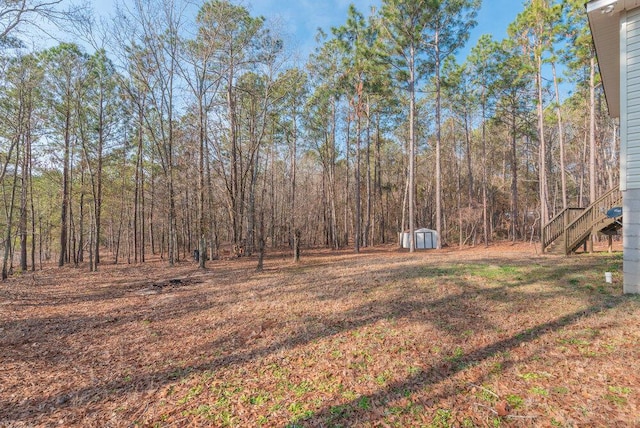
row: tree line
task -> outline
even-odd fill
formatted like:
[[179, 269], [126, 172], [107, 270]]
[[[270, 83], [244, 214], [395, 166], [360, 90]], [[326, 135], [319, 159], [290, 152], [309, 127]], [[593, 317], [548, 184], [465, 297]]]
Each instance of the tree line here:
[[[502, 40], [484, 34], [474, 46], [467, 46], [481, 0], [383, 0], [380, 8], [364, 13], [351, 6], [342, 26], [318, 30], [315, 49], [304, 64], [294, 60], [286, 39], [263, 17], [253, 16], [247, 7], [227, 0], [207, 0], [198, 6], [177, 0], [136, 0], [120, 6], [111, 19], [73, 19], [73, 11], [63, 12], [48, 3], [53, 21], [62, 17], [82, 44], [62, 42], [43, 50], [27, 50], [26, 37], [7, 21], [1, 42], [0, 97], [0, 180], [2, 192], [3, 279], [13, 270], [36, 269], [49, 260], [97, 270], [105, 253], [115, 262], [143, 263], [149, 255], [160, 255], [171, 265], [196, 253], [201, 267], [221, 255], [248, 255], [278, 246], [361, 247], [397, 242], [399, 232], [427, 226], [438, 231], [438, 245], [488, 245], [494, 240], [538, 240], [540, 227], [562, 208], [585, 205], [618, 183], [618, 143], [616, 123], [608, 119], [592, 41], [581, 0], [528, 0]], [[461, 61], [459, 51], [466, 46], [470, 53]]]

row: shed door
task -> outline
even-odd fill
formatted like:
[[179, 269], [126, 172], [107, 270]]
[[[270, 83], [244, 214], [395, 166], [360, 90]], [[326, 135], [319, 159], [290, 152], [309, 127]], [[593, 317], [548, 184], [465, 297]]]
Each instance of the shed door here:
[[435, 248], [433, 234], [433, 232], [430, 231], [426, 232], [416, 232], [415, 237], [416, 235], [416, 248], [425, 249], [430, 249]]
[[435, 248], [433, 236], [433, 233], [431, 232], [425, 232], [424, 235], [424, 241], [425, 245], [424, 248], [430, 248], [428, 249]]

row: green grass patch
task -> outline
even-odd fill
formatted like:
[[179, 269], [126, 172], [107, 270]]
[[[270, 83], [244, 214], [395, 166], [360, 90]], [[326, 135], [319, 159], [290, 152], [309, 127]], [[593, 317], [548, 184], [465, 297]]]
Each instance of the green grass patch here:
[[458, 361], [464, 357], [464, 351], [461, 347], [457, 346], [454, 350], [451, 356], [447, 357], [447, 361], [453, 362], [457, 362]]
[[609, 386], [608, 389], [610, 392], [621, 395], [627, 395], [631, 393], [631, 389], [629, 387]]
[[528, 381], [531, 380], [535, 380], [541, 378], [539, 377], [541, 376], [536, 373], [524, 373], [520, 375], [519, 376], [523, 379]]
[[358, 394], [352, 391], [345, 391], [341, 393], [343, 397], [344, 398], [350, 401], [351, 401], [355, 400], [358, 396]]
[[556, 386], [551, 389], [552, 393], [560, 395], [568, 394], [570, 392], [569, 388], [562, 386]]
[[611, 403], [617, 405], [622, 406], [627, 405], [628, 401], [626, 396], [630, 394], [632, 390], [628, 387], [613, 386], [609, 386], [608, 389], [609, 393], [604, 395], [604, 398]]
[[337, 419], [347, 417], [351, 414], [351, 407], [346, 405], [336, 405], [329, 408], [329, 414], [331, 415], [330, 419]]
[[207, 419], [213, 419], [215, 416], [215, 412], [210, 405], [204, 404], [184, 413], [187, 415], [193, 415], [203, 417]]
[[187, 394], [177, 402], [180, 405], [184, 404], [188, 402], [202, 393], [203, 389], [203, 385], [197, 385], [189, 390]]
[[511, 395], [507, 395], [506, 400], [509, 405], [514, 409], [518, 409], [519, 408], [524, 404], [524, 400], [523, 398], [519, 396], [514, 394], [509, 394]]
[[627, 398], [616, 394], [605, 394], [604, 397], [606, 400], [613, 404], [620, 405], [626, 405], [627, 403]]
[[294, 423], [303, 420], [307, 419], [313, 416], [314, 412], [308, 408], [304, 403], [298, 402], [293, 402], [288, 407], [288, 411], [292, 414]]
[[295, 395], [299, 397], [305, 394], [314, 390], [313, 384], [311, 382], [307, 381], [303, 381], [299, 383], [291, 386], [291, 390], [295, 393]]
[[216, 420], [216, 425], [218, 425], [224, 427], [235, 425], [233, 423], [233, 414], [229, 411], [224, 410], [226, 411], [217, 412], [214, 417], [215, 422]]
[[482, 400], [492, 404], [496, 403], [498, 400], [498, 395], [489, 387], [485, 386], [481, 388], [477, 394], [477, 397]]
[[453, 417], [450, 409], [438, 409], [435, 414], [433, 419], [430, 425], [431, 428], [449, 428], [452, 424], [452, 419]]
[[539, 395], [542, 396], [549, 396], [549, 392], [547, 389], [540, 387], [536, 387], [538, 386], [531, 388], [529, 391], [533, 394]]
[[359, 408], [363, 410], [369, 410], [371, 407], [371, 400], [369, 397], [365, 396], [361, 396], [359, 400], [357, 405], [358, 407]]
[[265, 404], [270, 399], [270, 395], [268, 392], [265, 392], [254, 395], [253, 395], [248, 398], [248, 402], [253, 405], [259, 406]]
[[376, 376], [375, 380], [377, 384], [382, 386], [386, 385], [389, 380], [392, 376], [391, 372], [387, 370], [384, 371], [384, 372]]
[[420, 367], [416, 366], [410, 366], [407, 368], [407, 372], [412, 376], [415, 376], [422, 372], [422, 370]]

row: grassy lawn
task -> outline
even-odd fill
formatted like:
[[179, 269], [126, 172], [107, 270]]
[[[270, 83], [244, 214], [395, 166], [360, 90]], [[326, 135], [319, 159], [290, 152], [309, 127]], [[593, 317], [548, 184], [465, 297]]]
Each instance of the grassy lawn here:
[[[640, 298], [621, 294], [622, 257], [620, 253], [573, 256], [537, 256], [532, 246], [409, 253], [386, 247], [355, 255], [349, 252], [307, 251], [299, 264], [293, 264], [287, 254], [273, 253], [265, 260], [265, 272], [255, 273], [255, 258], [211, 262], [209, 270], [201, 273], [191, 261], [169, 269], [161, 260], [140, 266], [103, 266], [101, 272], [89, 274], [86, 269], [54, 268], [15, 277], [0, 285], [0, 426], [152, 426], [307, 427], [394, 426], [402, 427], [497, 426], [640, 426]], [[604, 282], [604, 271], [613, 271], [613, 285]]]

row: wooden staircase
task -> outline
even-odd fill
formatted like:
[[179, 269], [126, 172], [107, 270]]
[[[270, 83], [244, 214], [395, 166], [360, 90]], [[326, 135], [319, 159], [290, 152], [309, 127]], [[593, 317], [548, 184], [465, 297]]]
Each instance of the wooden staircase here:
[[544, 251], [560, 252], [567, 255], [575, 251], [586, 242], [592, 234], [602, 231], [612, 232], [622, 227], [619, 220], [607, 217], [607, 211], [616, 206], [622, 206], [622, 194], [619, 188], [613, 188], [599, 198], [587, 208], [567, 208], [557, 215], [542, 228], [542, 247]]

